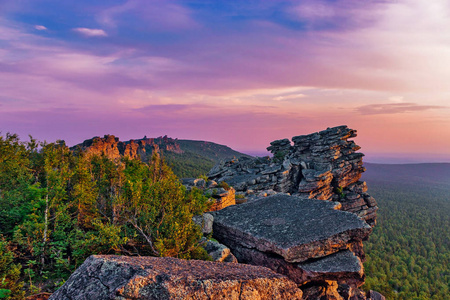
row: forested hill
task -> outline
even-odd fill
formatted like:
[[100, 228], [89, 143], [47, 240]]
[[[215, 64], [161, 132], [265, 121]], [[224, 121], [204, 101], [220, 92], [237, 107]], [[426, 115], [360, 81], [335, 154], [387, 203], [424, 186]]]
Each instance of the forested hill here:
[[177, 176], [182, 178], [191, 177], [197, 177], [206, 174], [215, 164], [221, 160], [231, 159], [235, 157], [238, 158], [243, 156], [250, 157], [249, 155], [236, 151], [227, 146], [206, 141], [186, 140], [177, 140], [177, 142], [183, 152], [181, 153], [177, 153], [169, 151], [164, 151], [163, 154], [166, 161]]
[[206, 173], [219, 161], [223, 159], [232, 159], [233, 157], [250, 156], [234, 150], [227, 146], [205, 141], [185, 140], [174, 139], [166, 136], [154, 138], [147, 138], [125, 141], [120, 141], [119, 138], [112, 135], [106, 135], [103, 137], [96, 137], [87, 140], [71, 148], [74, 151], [81, 149], [93, 154], [104, 155], [112, 159], [117, 159], [122, 156], [127, 156], [133, 158], [140, 157], [142, 161], [147, 162], [151, 157], [154, 149], [159, 149], [163, 157], [178, 177], [197, 177]]
[[374, 228], [374, 232], [365, 246], [368, 258], [365, 267], [367, 276], [366, 283], [366, 289], [374, 289], [383, 293], [387, 299], [450, 299], [450, 163], [411, 164], [393, 165], [364, 163], [367, 170], [361, 179], [367, 182], [370, 194], [376, 198], [379, 206], [378, 215], [378, 225]]

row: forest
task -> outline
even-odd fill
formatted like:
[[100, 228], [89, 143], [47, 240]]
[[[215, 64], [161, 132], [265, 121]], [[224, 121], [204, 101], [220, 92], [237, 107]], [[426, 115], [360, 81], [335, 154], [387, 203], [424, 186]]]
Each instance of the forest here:
[[71, 152], [62, 140], [52, 143], [40, 143], [33, 139], [23, 143], [15, 134], [0, 135], [0, 299], [21, 299], [25, 296], [43, 291], [51, 292], [61, 286], [73, 271], [91, 254], [147, 255], [185, 258], [210, 259], [199, 242], [202, 235], [200, 228], [192, 222], [192, 217], [207, 210], [210, 204], [207, 198], [197, 189], [187, 192], [178, 179], [156, 152], [148, 163], [124, 158], [114, 161], [103, 156], [88, 155], [82, 151]]
[[385, 295], [387, 299], [402, 300], [423, 300], [427, 299], [444, 300], [450, 300], [450, 164], [398, 165], [376, 165], [368, 164], [366, 173], [363, 177], [367, 182], [370, 194], [376, 198], [379, 207], [378, 214], [378, 223], [369, 239], [364, 245], [368, 260], [364, 263], [367, 279], [363, 288], [376, 290]]

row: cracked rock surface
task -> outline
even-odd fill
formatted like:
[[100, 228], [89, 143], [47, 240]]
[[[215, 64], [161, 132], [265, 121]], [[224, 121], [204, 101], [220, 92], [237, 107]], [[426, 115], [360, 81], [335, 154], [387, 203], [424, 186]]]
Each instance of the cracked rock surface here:
[[219, 263], [193, 260], [187, 261], [174, 258], [136, 257], [96, 255], [90, 257], [75, 271], [64, 285], [49, 298], [52, 299], [121, 299], [156, 299], [160, 300], [167, 299], [302, 299], [302, 291], [291, 281], [286, 277], [272, 271], [267, 268], [233, 263]]
[[354, 214], [338, 210], [339, 204], [334, 202], [302, 198], [281, 194], [276, 194], [256, 201], [228, 207], [220, 211], [212, 213], [214, 217], [213, 232], [216, 239], [233, 249], [229, 244], [237, 244], [243, 247], [257, 250], [263, 252], [277, 254], [289, 263], [302, 262], [311, 259], [325, 256], [346, 248], [349, 243], [360, 241], [368, 237], [372, 228], [365, 222]]

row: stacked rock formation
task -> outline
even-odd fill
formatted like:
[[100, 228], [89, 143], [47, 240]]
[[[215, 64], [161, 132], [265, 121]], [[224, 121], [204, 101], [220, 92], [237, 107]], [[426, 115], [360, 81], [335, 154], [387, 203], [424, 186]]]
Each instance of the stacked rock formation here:
[[273, 153], [273, 158], [240, 158], [222, 162], [215, 166], [208, 174], [209, 179], [219, 182], [225, 181], [236, 189], [237, 193], [244, 195], [250, 199], [261, 194], [287, 193], [315, 199], [337, 201], [342, 204], [341, 209], [355, 213], [373, 227], [376, 222], [376, 212], [378, 208], [375, 199], [367, 193], [367, 187], [365, 182], [360, 181], [361, 175], [365, 170], [362, 161], [363, 154], [355, 152], [361, 148], [348, 138], [356, 137], [356, 130], [350, 129], [346, 126], [339, 126], [308, 135], [297, 136], [292, 138], [293, 145], [288, 139], [274, 141], [267, 149]]
[[109, 256], [91, 256], [74, 272], [65, 284], [52, 295], [49, 299], [87, 299], [152, 299], [156, 300], [167, 299], [234, 299], [238, 300], [279, 299], [302, 299], [302, 291], [289, 279], [266, 268], [232, 263], [218, 263], [203, 261], [189, 261], [172, 258]]

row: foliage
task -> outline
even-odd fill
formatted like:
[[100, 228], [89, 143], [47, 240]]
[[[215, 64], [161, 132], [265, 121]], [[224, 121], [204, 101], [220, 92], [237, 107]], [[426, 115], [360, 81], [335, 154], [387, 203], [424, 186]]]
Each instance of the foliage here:
[[13, 257], [13, 252], [8, 249], [8, 243], [2, 238], [0, 241], [0, 299], [22, 299], [24, 294], [21, 290], [23, 284], [19, 281], [21, 265], [13, 263], [14, 255]]
[[343, 191], [343, 187], [336, 187], [335, 189], [335, 193], [338, 194], [341, 199], [345, 198], [346, 195], [345, 194]]
[[274, 161], [276, 161], [281, 162], [288, 153], [288, 151], [287, 150], [283, 151], [279, 150], [281, 151], [277, 151], [273, 156]]
[[[104, 156], [85, 155], [82, 151], [74, 155], [62, 141], [38, 144], [33, 140], [27, 143], [20, 142], [15, 134], [0, 138], [0, 228], [8, 242], [14, 244], [16, 260], [24, 266], [23, 279], [30, 294], [42, 289], [53, 291], [91, 254], [153, 255], [203, 259], [207, 258], [206, 252], [199, 244], [202, 234], [200, 228], [192, 222], [192, 216], [203, 213], [207, 209], [208, 201], [199, 190], [186, 191], [172, 171], [156, 153], [148, 163], [126, 158], [114, 161]], [[8, 287], [0, 286], [0, 296], [10, 292], [12, 296], [19, 295], [16, 287], [10, 284], [17, 278], [8, 273]], [[7, 264], [17, 277], [21, 268], [10, 260], [3, 262], [0, 257], [0, 264]], [[54, 283], [49, 286], [45, 281]]]
[[163, 151], [164, 159], [178, 177], [185, 178], [199, 178], [202, 174], [206, 174], [215, 164], [213, 160], [199, 155], [193, 152], [187, 151], [183, 153], [179, 154], [168, 151]]
[[219, 187], [224, 189], [228, 191], [229, 189], [230, 191], [230, 186], [224, 181], [223, 181], [219, 183], [218, 186]]

